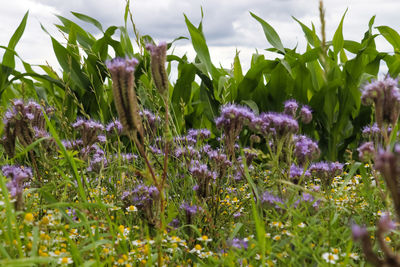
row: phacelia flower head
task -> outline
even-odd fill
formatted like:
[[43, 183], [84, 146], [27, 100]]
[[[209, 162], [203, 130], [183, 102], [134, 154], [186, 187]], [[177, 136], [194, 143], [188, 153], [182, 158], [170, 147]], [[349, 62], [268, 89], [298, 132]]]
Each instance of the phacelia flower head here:
[[139, 114], [142, 118], [146, 135], [150, 138], [154, 138], [156, 136], [157, 130], [161, 123], [161, 119], [160, 117], [155, 115], [150, 111], [146, 109], [143, 109], [143, 110], [139, 112]]
[[222, 107], [220, 115], [215, 121], [217, 128], [224, 130], [225, 144], [227, 146], [227, 150], [228, 156], [233, 157], [234, 155], [234, 147], [236, 139], [239, 135], [244, 125], [248, 124], [254, 120], [254, 114], [251, 110], [246, 107], [233, 104], [229, 104]]
[[269, 191], [265, 191], [262, 196], [261, 199], [261, 203], [269, 205], [272, 205], [275, 209], [279, 209], [281, 208], [278, 204], [283, 205], [284, 203], [282, 199], [274, 195]]
[[379, 221], [378, 226], [384, 233], [387, 232], [394, 230], [396, 227], [396, 223], [390, 219], [390, 216], [388, 212], [385, 212], [381, 217]]
[[108, 134], [112, 134], [116, 133], [120, 135], [121, 134], [123, 129], [122, 126], [122, 125], [118, 119], [107, 124], [105, 129]]
[[303, 123], [307, 124], [311, 122], [312, 120], [312, 111], [310, 107], [306, 105], [303, 105], [300, 111], [300, 118]]
[[72, 127], [77, 130], [78, 130], [81, 136], [81, 139], [85, 147], [89, 147], [95, 143], [99, 140], [98, 136], [100, 132], [104, 130], [104, 126], [100, 123], [93, 120], [87, 120], [82, 118], [78, 118], [75, 123], [72, 124]]
[[168, 92], [168, 77], [165, 68], [166, 59], [167, 43], [165, 42], [160, 42], [158, 46], [154, 45], [150, 43], [146, 45], [146, 49], [150, 51], [151, 55], [151, 66], [153, 78], [157, 88], [161, 94]]
[[116, 76], [119, 74], [124, 73], [128, 73], [132, 74], [135, 70], [136, 65], [138, 64], [138, 60], [134, 58], [131, 59], [127, 58], [120, 58], [118, 57], [111, 60], [106, 61], [106, 65], [110, 72], [112, 76]]
[[[14, 156], [15, 148], [15, 143], [17, 139], [25, 147], [29, 145], [39, 138], [49, 136], [45, 128], [45, 121], [41, 105], [31, 100], [26, 103], [21, 99], [16, 99], [11, 101], [12, 105], [5, 113], [3, 118], [4, 128], [4, 136], [0, 139], [0, 143], [4, 146], [5, 151], [10, 158]], [[44, 110], [48, 115], [52, 113], [51, 107]], [[49, 142], [47, 145], [49, 147], [53, 144]]]
[[353, 224], [351, 228], [352, 232], [353, 239], [357, 241], [362, 239], [364, 237], [368, 236], [368, 234], [367, 230], [365, 226], [361, 226], [357, 224]]
[[320, 151], [317, 144], [314, 141], [307, 137], [303, 135], [299, 135], [299, 136], [295, 135], [293, 139], [295, 143], [294, 153], [298, 161], [299, 166], [300, 165], [304, 165], [306, 163], [318, 158], [320, 154]]
[[23, 190], [26, 185], [25, 184], [26, 181], [32, 178], [32, 172], [31, 168], [23, 166], [11, 165], [4, 165], [1, 170], [4, 176], [10, 179], [10, 180], [7, 184], [7, 188], [12, 197], [16, 199], [16, 201], [15, 205], [17, 210], [20, 210], [22, 206], [23, 202], [23, 200], [22, 196]]
[[138, 131], [143, 137], [143, 128], [141, 119], [139, 113], [139, 109], [138, 102], [134, 88], [134, 75], [135, 67], [138, 63], [138, 59], [116, 58], [105, 63], [110, 72], [113, 83], [113, 90], [114, 102], [118, 113], [119, 119], [123, 127], [123, 132], [128, 133], [134, 131]]
[[185, 202], [184, 202], [180, 205], [180, 209], [184, 210], [186, 214], [192, 216], [197, 214], [198, 213], [203, 211], [203, 208], [199, 206], [193, 205], [189, 203]]
[[326, 187], [330, 185], [334, 177], [340, 175], [343, 171], [343, 164], [342, 164], [338, 162], [316, 162], [318, 163], [313, 163], [309, 168], [310, 173], [318, 177], [322, 180], [324, 186]]
[[365, 126], [362, 130], [362, 136], [365, 138], [374, 140], [378, 138], [382, 135], [382, 133], [380, 129], [376, 123], [375, 123], [371, 126]]
[[372, 159], [375, 153], [375, 149], [374, 144], [373, 142], [366, 142], [362, 144], [357, 150], [359, 153], [359, 158], [364, 161], [368, 161], [368, 160]]
[[297, 116], [296, 115], [297, 110], [299, 106], [296, 100], [290, 99], [291, 100], [287, 100], [284, 104], [284, 113], [293, 117]]
[[270, 112], [268, 113], [263, 113], [259, 116], [252, 120], [251, 128], [259, 132], [264, 136], [268, 136], [273, 135], [280, 137], [290, 134], [294, 134], [299, 130], [298, 122], [292, 117], [288, 115], [279, 113]]
[[310, 177], [311, 174], [310, 174], [309, 170], [304, 170], [304, 168], [296, 165], [294, 164], [292, 164], [289, 171], [289, 176], [292, 181], [294, 181], [295, 184], [297, 184], [300, 178], [304, 175], [304, 177]]
[[384, 80], [378, 81], [374, 81], [366, 85], [362, 93], [361, 100], [364, 105], [369, 105], [374, 104], [375, 108], [375, 117], [378, 127], [382, 129], [383, 123], [390, 123], [394, 126], [397, 121], [400, 113], [400, 90], [398, 87], [398, 80], [387, 76]]

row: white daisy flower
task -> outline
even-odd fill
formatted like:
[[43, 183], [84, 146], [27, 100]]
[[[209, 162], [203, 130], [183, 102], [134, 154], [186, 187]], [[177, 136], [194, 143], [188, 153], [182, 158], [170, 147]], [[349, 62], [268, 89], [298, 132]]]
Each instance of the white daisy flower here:
[[339, 259], [338, 255], [332, 253], [326, 252], [322, 254], [322, 258], [327, 262], [333, 264], [335, 264], [338, 259]]

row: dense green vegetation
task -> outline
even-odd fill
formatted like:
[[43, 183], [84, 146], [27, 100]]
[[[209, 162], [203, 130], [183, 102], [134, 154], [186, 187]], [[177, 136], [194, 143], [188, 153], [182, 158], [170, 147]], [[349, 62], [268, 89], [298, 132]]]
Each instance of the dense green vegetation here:
[[[18, 56], [16, 46], [24, 32], [28, 17], [27, 12], [4, 50], [0, 71], [0, 137], [0, 266], [152, 266], [156, 265], [175, 266], [308, 266], [323, 265], [364, 266], [369, 262], [377, 266], [400, 266], [400, 261], [393, 251], [399, 247], [397, 225], [391, 220], [400, 215], [399, 177], [398, 117], [400, 113], [400, 91], [397, 79], [400, 69], [400, 59], [397, 53], [379, 52], [374, 39], [381, 34], [397, 52], [400, 47], [400, 35], [388, 26], [374, 26], [374, 16], [369, 22], [362, 41], [343, 40], [344, 15], [331, 41], [327, 41], [324, 32], [317, 34], [315, 26], [308, 27], [295, 18], [304, 33], [307, 42], [306, 51], [301, 52], [284, 47], [277, 32], [257, 14], [249, 13], [260, 25], [270, 46], [267, 50], [277, 54], [273, 60], [257, 53], [252, 56], [250, 69], [243, 74], [238, 52], [234, 58], [232, 70], [213, 65], [203, 32], [202, 21], [196, 26], [185, 15], [188, 37], [179, 37], [169, 43], [156, 44], [150, 36], [138, 34], [127, 3], [123, 26], [112, 26], [106, 29], [95, 19], [75, 12], [76, 22], [60, 16], [57, 27], [68, 38], [66, 44], [47, 33], [62, 73], [47, 65], [32, 66]], [[194, 61], [171, 54], [175, 41], [190, 39], [196, 54]], [[383, 62], [390, 72], [384, 79], [376, 80]], [[79, 23], [89, 23], [96, 27], [96, 34], [84, 30]], [[177, 65], [178, 79], [172, 84], [167, 77]], [[24, 70], [15, 70], [17, 60], [22, 62]], [[127, 33], [132, 25], [135, 35], [133, 39]], [[321, 6], [321, 26], [325, 24], [323, 10]]]

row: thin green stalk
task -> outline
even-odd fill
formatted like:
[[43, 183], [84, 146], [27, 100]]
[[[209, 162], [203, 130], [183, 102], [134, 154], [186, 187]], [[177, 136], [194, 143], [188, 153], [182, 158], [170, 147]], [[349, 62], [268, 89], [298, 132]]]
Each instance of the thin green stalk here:
[[[4, 176], [0, 175], [0, 180], [1, 190], [3, 193], [7, 217], [6, 219], [7, 221], [7, 227], [10, 245], [11, 247], [15, 239], [17, 242], [17, 246], [19, 257], [22, 258], [23, 256], [22, 246], [20, 237], [19, 228], [17, 224], [16, 218], [11, 203], [9, 199], [9, 194], [5, 183]], [[12, 226], [14, 224], [15, 226], [15, 232], [16, 236], [14, 238]]]

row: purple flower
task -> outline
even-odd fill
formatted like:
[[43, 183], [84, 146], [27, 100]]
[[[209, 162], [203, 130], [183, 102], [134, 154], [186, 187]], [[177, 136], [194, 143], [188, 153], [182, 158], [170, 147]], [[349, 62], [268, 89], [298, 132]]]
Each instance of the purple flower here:
[[375, 123], [371, 126], [365, 126], [362, 130], [362, 135], [364, 138], [373, 139], [378, 138], [380, 137], [382, 133], [380, 129], [376, 123]]
[[271, 192], [267, 191], [265, 191], [262, 196], [261, 199], [261, 203], [266, 204], [273, 205], [276, 209], [280, 209], [281, 207], [277, 204], [284, 204], [283, 200], [282, 199], [278, 197], [273, 195]]
[[117, 75], [119, 71], [120, 72], [124, 72], [133, 73], [137, 64], [138, 64], [138, 60], [134, 58], [130, 59], [126, 58], [115, 58], [111, 60], [112, 61], [108, 60], [106, 61], [106, 65], [112, 75]]
[[192, 146], [188, 146], [184, 147], [177, 147], [174, 152], [175, 157], [179, 158], [183, 157], [187, 157], [190, 159], [195, 159], [200, 158], [200, 153]]
[[146, 133], [149, 137], [153, 137], [156, 135], [156, 131], [158, 127], [159, 127], [161, 123], [161, 119], [160, 117], [155, 115], [150, 111], [146, 109], [143, 109], [143, 110], [139, 112], [139, 114], [142, 118], [144, 122], [144, 125]]
[[383, 232], [388, 232], [394, 230], [396, 227], [396, 223], [390, 219], [390, 217], [389, 213], [385, 212], [381, 217], [378, 226]]
[[156, 187], [154, 186], [148, 186], [144, 184], [138, 184], [133, 190], [129, 191], [125, 191], [122, 197], [122, 200], [130, 204], [127, 206], [133, 205], [137, 206], [139, 208], [144, 208], [152, 205], [153, 202], [159, 197], [159, 193]]
[[114, 158], [118, 158], [118, 155], [122, 161], [127, 162], [132, 162], [135, 158], [135, 161], [138, 157], [137, 155], [130, 153], [121, 153], [120, 155], [116, 154], [115, 153]]
[[119, 120], [115, 120], [115, 121], [109, 123], [106, 127], [106, 132], [109, 134], [114, 134], [115, 132], [119, 135], [122, 134], [122, 125]]
[[204, 140], [209, 138], [211, 134], [211, 132], [207, 129], [190, 129], [186, 137], [189, 143], [195, 144], [199, 140]]
[[11, 180], [17, 182], [15, 183], [20, 183], [27, 179], [29, 179], [33, 176], [31, 168], [22, 166], [14, 165], [6, 165], [2, 167], [2, 171], [4, 176], [11, 179]]
[[231, 242], [230, 243], [231, 247], [233, 247], [239, 249], [247, 249], [248, 247], [248, 243], [247, 239], [245, 239], [233, 238]]
[[176, 218], [175, 218], [167, 225], [169, 226], [176, 229], [177, 228], [179, 227], [180, 223], [180, 221]]
[[214, 165], [219, 169], [220, 168], [226, 169], [231, 166], [232, 166], [232, 162], [228, 159], [227, 155], [218, 150], [212, 150], [207, 153], [207, 154], [210, 160], [210, 162]]
[[197, 194], [201, 197], [205, 198], [210, 196], [210, 184], [211, 182], [216, 180], [217, 176], [217, 173], [210, 170], [209, 170], [207, 165], [201, 163], [197, 160], [195, 160], [191, 162], [191, 166], [189, 170], [193, 177], [196, 181], [198, 186], [198, 190], [196, 190]]
[[[3, 130], [4, 136], [0, 139], [0, 143], [4, 146], [5, 151], [10, 158], [14, 157], [16, 141], [18, 139], [20, 144], [25, 147], [33, 143], [37, 138], [49, 136], [45, 128], [45, 121], [41, 106], [32, 100], [25, 104], [23, 100], [19, 99], [11, 100], [12, 105], [5, 113], [3, 120], [4, 126]], [[45, 143], [48, 149], [52, 149], [53, 145], [52, 140], [47, 140]], [[50, 109], [47, 110], [51, 113]]]
[[306, 105], [303, 105], [300, 111], [300, 118], [303, 123], [307, 124], [311, 122], [312, 118], [312, 111], [310, 107]]
[[235, 152], [234, 150], [234, 146], [236, 139], [239, 135], [244, 125], [247, 125], [254, 120], [254, 114], [251, 110], [246, 107], [233, 104], [228, 104], [221, 108], [220, 116], [215, 120], [217, 128], [224, 130], [224, 139], [227, 150], [228, 157], [233, 157]]
[[73, 128], [79, 131], [83, 144], [84, 147], [88, 147], [104, 138], [100, 137], [100, 140], [99, 139], [99, 132], [103, 131], [104, 130], [104, 126], [100, 123], [93, 120], [87, 120], [82, 118], [78, 118], [75, 123], [71, 124]]
[[33, 175], [32, 172], [31, 168], [22, 166], [12, 165], [6, 165], [2, 167], [2, 169], [3, 175], [8, 178], [11, 179], [7, 184], [7, 188], [9, 192], [13, 198], [16, 198], [16, 201], [15, 206], [18, 211], [22, 208], [23, 200], [22, 195], [26, 180], [31, 179]]
[[251, 128], [259, 132], [264, 136], [276, 135], [277, 137], [281, 137], [290, 134], [294, 134], [299, 130], [298, 122], [290, 116], [285, 114], [275, 113], [272, 112], [268, 113], [262, 113], [259, 117], [255, 117], [252, 121]]
[[78, 140], [63, 140], [61, 141], [63, 145], [66, 149], [75, 150], [79, 150], [77, 149], [83, 147], [83, 141], [80, 139], [76, 139]]
[[375, 150], [373, 142], [366, 142], [362, 144], [357, 150], [359, 153], [359, 158], [364, 161], [368, 161], [369, 160], [374, 156], [375, 152]]
[[91, 172], [91, 171], [99, 173], [101, 169], [107, 167], [108, 163], [108, 161], [103, 150], [99, 148], [97, 148], [90, 162], [90, 166], [86, 170]]
[[313, 164], [309, 167], [309, 169], [310, 173], [317, 176], [317, 177], [321, 178], [322, 181], [324, 186], [329, 186], [331, 183], [334, 177], [339, 175], [342, 173], [343, 169], [343, 164], [336, 162], [318, 162]]
[[196, 215], [198, 213], [203, 211], [203, 208], [199, 206], [188, 204], [190, 203], [184, 202], [180, 205], [180, 209], [184, 210], [187, 215], [190, 216]]
[[310, 177], [311, 175], [308, 169], [304, 173], [304, 168], [302, 167], [297, 166], [294, 164], [292, 164], [290, 168], [289, 177], [292, 179], [297, 178], [297, 179], [301, 177], [303, 175], [303, 171], [305, 177]]
[[299, 166], [300, 165], [304, 165], [304, 164], [313, 160], [319, 157], [320, 153], [320, 151], [317, 144], [309, 138], [303, 135], [299, 135], [301, 136], [296, 136], [293, 138], [295, 143], [294, 153], [297, 158]]
[[354, 224], [351, 226], [353, 239], [356, 241], [360, 240], [366, 236], [368, 236], [368, 234], [367, 230], [365, 226], [361, 226], [356, 224]]
[[292, 100], [287, 100], [284, 104], [284, 113], [293, 117], [295, 117], [297, 110], [299, 106], [296, 100], [290, 99]]
[[154, 81], [156, 86], [160, 93], [164, 93], [168, 91], [168, 79], [167, 74], [165, 70], [167, 43], [165, 42], [160, 42], [158, 46], [156, 46], [150, 43], [146, 44], [146, 49], [150, 51], [151, 55], [151, 67], [153, 78]]
[[375, 118], [379, 128], [383, 129], [382, 128], [384, 122], [390, 123], [393, 125], [395, 125], [398, 119], [400, 112], [400, 91], [398, 87], [398, 80], [387, 76], [384, 80], [380, 81], [374, 81], [366, 85], [362, 93], [361, 100], [364, 105], [369, 105], [374, 104], [375, 108]]

